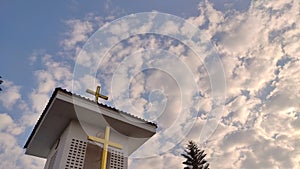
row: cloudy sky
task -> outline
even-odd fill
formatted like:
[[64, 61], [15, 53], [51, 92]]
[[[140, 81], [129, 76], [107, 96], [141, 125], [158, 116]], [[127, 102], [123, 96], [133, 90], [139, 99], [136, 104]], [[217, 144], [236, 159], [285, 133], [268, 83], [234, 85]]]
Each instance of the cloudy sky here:
[[64, 1], [42, 2], [33, 0], [29, 2], [4, 1], [0, 2], [0, 49], [1, 59], [0, 74], [2, 78], [0, 97], [0, 168], [17, 169], [42, 169], [46, 160], [25, 155], [22, 148], [55, 88], [60, 87], [89, 98], [84, 92], [86, 88], [93, 89], [101, 83], [103, 93], [109, 96], [110, 100], [101, 102], [157, 123], [159, 127], [156, 135], [131, 156], [129, 164], [129, 169], [146, 168], [162, 169], [167, 168], [178, 169], [183, 168], [181, 154], [184, 146], [188, 140], [194, 140], [206, 152], [211, 168], [244, 168], [248, 169], [257, 168], [269, 169], [280, 168], [300, 168], [300, 4], [299, 0], [278, 1], [220, 0], [186, 1], [182, 0], [150, 1], [130, 0], [126, 2], [121, 0], [93, 1], [70, 0]]

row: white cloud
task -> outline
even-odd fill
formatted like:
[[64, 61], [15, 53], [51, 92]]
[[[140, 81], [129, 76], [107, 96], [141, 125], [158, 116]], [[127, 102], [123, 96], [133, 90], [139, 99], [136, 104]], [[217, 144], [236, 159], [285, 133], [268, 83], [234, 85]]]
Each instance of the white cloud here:
[[42, 112], [46, 105], [49, 99], [49, 97], [52, 91], [57, 87], [64, 87], [68, 89], [72, 89], [72, 74], [69, 66], [68, 66], [63, 62], [59, 62], [54, 60], [52, 56], [48, 54], [44, 54], [42, 57], [42, 64], [44, 64], [45, 68], [45, 69], [36, 70], [34, 73], [35, 76], [37, 81], [37, 88], [31, 92], [29, 97], [30, 97], [34, 111], [39, 113]]
[[25, 156], [21, 147], [18, 145], [17, 140], [17, 135], [21, 134], [22, 131], [23, 133], [24, 128], [22, 127], [20, 123], [16, 123], [8, 114], [0, 114], [0, 154], [1, 166], [5, 166], [5, 168], [12, 169], [34, 168], [42, 168], [44, 164], [44, 160], [43, 160], [36, 158]]
[[59, 42], [63, 49], [59, 51], [59, 55], [63, 56], [67, 56], [70, 58], [74, 58], [79, 54], [82, 49], [83, 46], [94, 32], [97, 29], [104, 25], [105, 23], [114, 19], [114, 16], [106, 16], [108, 17], [97, 16], [93, 13], [89, 13], [82, 19], [70, 19], [65, 21], [65, 26], [66, 24], [67, 28], [65, 32], [65, 37]]
[[183, 168], [182, 162], [183, 160], [184, 159], [179, 156], [177, 156], [169, 153], [162, 156], [156, 156], [147, 158], [139, 159], [130, 159], [129, 164], [129, 168], [134, 169], [142, 168], [140, 167], [143, 166], [143, 168], [159, 169], [172, 168]]
[[73, 19], [75, 20], [67, 20], [66, 23], [68, 26], [72, 28], [72, 31], [66, 34], [69, 37], [61, 42], [64, 48], [68, 50], [71, 49], [73, 49], [77, 44], [81, 42], [85, 42], [88, 38], [88, 34], [92, 32], [93, 30], [93, 26], [91, 22], [87, 21], [82, 21], [78, 19]]
[[2, 80], [4, 81], [1, 85], [1, 87], [3, 91], [1, 91], [1, 95], [0, 100], [5, 108], [11, 109], [21, 98], [21, 96], [20, 91], [21, 87], [16, 85], [12, 82], [8, 80], [4, 79]]
[[[224, 66], [226, 76], [228, 97], [221, 121], [211, 137], [207, 136], [207, 141], [199, 140], [202, 130], [212, 110], [210, 77], [202, 62], [189, 50], [181, 44], [173, 45], [174, 41], [152, 35], [147, 38], [140, 36], [133, 36], [126, 40], [127, 46], [120, 43], [115, 45], [101, 61], [97, 53], [89, 53], [83, 54], [78, 63], [99, 71], [94, 75], [86, 74], [78, 79], [76, 89], [94, 88], [96, 83], [101, 82], [109, 96], [116, 95], [115, 99], [120, 101], [117, 108], [151, 119], [157, 120], [161, 129], [170, 131], [155, 136], [150, 146], [143, 149], [154, 154], [160, 150], [164, 151], [168, 148], [177, 145], [172, 151], [180, 152], [185, 141], [189, 139], [197, 140], [207, 152], [207, 158], [212, 168], [299, 168], [299, 146], [300, 136], [299, 129], [300, 95], [299, 58], [300, 54], [299, 41], [299, 4], [295, 1], [254, 1], [248, 11], [223, 12], [216, 10], [209, 1], [199, 4], [199, 16], [189, 18], [188, 22], [193, 23], [196, 27], [201, 26], [203, 31], [215, 44]], [[16, 156], [6, 153], [0, 155], [1, 161], [5, 161], [5, 165], [11, 168], [17, 168], [21, 162], [27, 168], [41, 168], [43, 161], [22, 154], [21, 148], [17, 145], [15, 136], [20, 134], [24, 126], [32, 126], [42, 111], [49, 98], [51, 92], [58, 84], [68, 89], [72, 88], [72, 75], [71, 68], [65, 64], [54, 60], [51, 55], [43, 55], [42, 62], [46, 69], [36, 71], [37, 87], [30, 95], [32, 106], [24, 105], [20, 92], [20, 88], [8, 82], [9, 90], [2, 92], [0, 100], [6, 108], [12, 108], [18, 103], [25, 108], [26, 112], [20, 119], [28, 122], [20, 123], [14, 120], [7, 114], [0, 114], [1, 145], [0, 150], [17, 154]], [[91, 15], [82, 20], [76, 19], [65, 21], [71, 28], [66, 39], [61, 42], [64, 52], [72, 51], [77, 53], [96, 27], [104, 23], [101, 18]], [[174, 54], [185, 64], [189, 67], [194, 76], [192, 80], [188, 80], [181, 74], [183, 70], [173, 66], [170, 79], [162, 70], [154, 72], [142, 70], [143, 66], [152, 64], [155, 59], [151, 55], [145, 55], [144, 51], [156, 50], [161, 48]], [[130, 168], [183, 168], [181, 157], [168, 152], [164, 154], [158, 155], [152, 158], [134, 159], [130, 160]], [[189, 85], [181, 82], [181, 87], [188, 90], [181, 93], [177, 85], [172, 79], [175, 73], [180, 75], [177, 81], [191, 81], [196, 83], [202, 96], [198, 103], [193, 102], [193, 91]], [[183, 102], [190, 106], [199, 105], [199, 118], [194, 121], [189, 118], [193, 115], [189, 109], [186, 114], [179, 113]], [[166, 33], [191, 32], [188, 28], [177, 29], [176, 23], [166, 22], [162, 27]], [[114, 33], [130, 32], [128, 23], [122, 23], [110, 31]], [[166, 105], [160, 104], [154, 98], [163, 93], [167, 101]], [[148, 24], [140, 27], [140, 31], [149, 31], [153, 25], [150, 19]], [[172, 70], [172, 60], [159, 65], [168, 70]], [[184, 92], [188, 93], [184, 97], [185, 101], [178, 100]], [[117, 80], [114, 87], [112, 84], [114, 75]], [[118, 37], [112, 37], [113, 42], [118, 42]], [[171, 136], [178, 138], [185, 137], [179, 142]], [[36, 62], [36, 55], [31, 59]], [[153, 110], [151, 115], [147, 110]]]
[[[228, 97], [222, 123], [220, 123], [218, 128], [206, 144], [206, 148], [208, 153], [208, 159], [211, 163], [212, 168], [295, 168], [299, 167], [297, 160], [299, 157], [299, 146], [294, 143], [300, 139], [297, 122], [299, 124], [299, 97], [298, 93], [299, 75], [298, 64], [299, 48], [296, 44], [299, 40], [298, 36], [299, 32], [297, 27], [299, 19], [299, 4], [296, 2], [274, 2], [254, 1], [249, 11], [244, 13], [234, 13], [223, 15], [225, 20], [219, 20], [209, 19], [211, 25], [219, 25], [215, 27], [207, 27], [207, 31], [216, 43], [225, 68], [228, 90]], [[196, 133], [193, 137], [198, 138]], [[212, 13], [215, 9], [210, 9]], [[202, 14], [199, 18], [203, 18]]]
[[5, 166], [5, 168], [10, 169], [16, 169], [33, 168], [38, 169], [43, 168], [44, 164], [44, 160], [38, 158], [30, 157], [25, 155], [22, 149], [17, 143], [17, 141], [15, 137], [11, 135], [6, 133], [0, 132], [0, 145], [1, 155], [0, 153], [1, 166]]
[[45, 68], [34, 72], [36, 79], [37, 87], [27, 95], [29, 97], [21, 97], [20, 88], [8, 80], [5, 80], [3, 90], [3, 94], [1, 91], [1, 100], [6, 108], [8, 108], [10, 112], [13, 110], [13, 112], [9, 114], [0, 114], [0, 160], [2, 161], [1, 166], [5, 166], [5, 168], [17, 169], [20, 168], [43, 168], [45, 160], [30, 156], [24, 154], [22, 147], [18, 141], [27, 127], [31, 128], [37, 121], [49, 99], [50, 93], [58, 86], [64, 87], [71, 90], [72, 82], [72, 74], [69, 66], [67, 66], [62, 62], [58, 62], [53, 59], [53, 57], [47, 54], [41, 53], [41, 55], [35, 57], [41, 57], [40, 61]]
[[11, 117], [12, 116], [10, 116], [6, 113], [2, 114], [0, 114], [0, 131], [4, 131], [10, 134], [14, 135], [18, 135], [25, 130], [24, 129], [22, 126], [17, 126], [19, 125], [15, 123]]

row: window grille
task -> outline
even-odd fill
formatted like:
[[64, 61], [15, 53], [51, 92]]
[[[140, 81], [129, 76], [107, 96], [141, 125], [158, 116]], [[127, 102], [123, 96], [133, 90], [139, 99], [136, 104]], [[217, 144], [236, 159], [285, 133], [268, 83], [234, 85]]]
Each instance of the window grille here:
[[85, 157], [86, 145], [87, 143], [84, 141], [79, 140], [75, 139], [72, 139], [70, 144], [68, 156], [66, 162], [65, 169], [83, 169], [84, 157]]
[[125, 165], [124, 153], [120, 151], [109, 148], [110, 153], [111, 151], [110, 167], [112, 169], [125, 169], [124, 165]]

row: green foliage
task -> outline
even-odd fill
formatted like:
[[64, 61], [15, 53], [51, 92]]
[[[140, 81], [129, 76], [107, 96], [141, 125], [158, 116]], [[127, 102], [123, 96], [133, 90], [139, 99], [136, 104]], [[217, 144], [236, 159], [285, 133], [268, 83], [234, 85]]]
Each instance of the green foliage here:
[[[0, 83], [1, 85], [3, 82], [3, 80], [1, 80], [2, 77], [0, 75]], [[0, 91], [2, 91], [2, 88], [0, 86]]]
[[187, 160], [182, 163], [186, 165], [187, 166], [183, 169], [209, 169], [209, 165], [205, 159], [206, 154], [204, 154], [204, 150], [200, 150], [197, 145], [193, 141], [189, 141], [185, 150], [184, 149], [185, 153], [181, 154]]

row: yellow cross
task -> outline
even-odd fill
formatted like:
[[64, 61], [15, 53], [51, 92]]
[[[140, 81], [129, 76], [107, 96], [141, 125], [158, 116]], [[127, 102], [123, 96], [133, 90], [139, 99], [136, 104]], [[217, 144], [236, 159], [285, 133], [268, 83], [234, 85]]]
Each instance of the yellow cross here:
[[106, 169], [107, 157], [108, 150], [108, 146], [114, 147], [120, 149], [122, 149], [122, 145], [109, 141], [110, 129], [111, 128], [107, 126], [106, 129], [105, 134], [105, 138], [103, 139], [92, 136], [87, 136], [88, 140], [94, 141], [99, 143], [103, 143], [102, 161], [101, 168], [102, 169]]
[[90, 94], [95, 95], [95, 101], [98, 102], [98, 99], [99, 97], [103, 99], [108, 100], [108, 97], [104, 95], [100, 94], [100, 88], [102, 87], [98, 86], [97, 85], [96, 92], [93, 91], [89, 89], [86, 90], [86, 92]]

